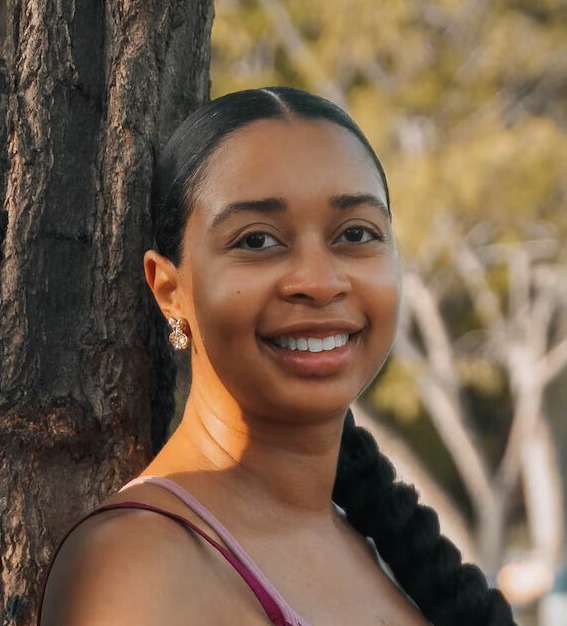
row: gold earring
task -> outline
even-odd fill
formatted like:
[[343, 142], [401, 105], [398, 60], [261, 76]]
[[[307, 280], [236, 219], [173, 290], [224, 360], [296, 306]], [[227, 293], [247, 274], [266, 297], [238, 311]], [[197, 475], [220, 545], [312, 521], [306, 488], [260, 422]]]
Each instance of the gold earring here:
[[172, 331], [169, 336], [169, 341], [173, 348], [177, 350], [183, 350], [187, 348], [189, 344], [190, 340], [186, 334], [181, 327], [182, 322], [181, 318], [173, 319], [175, 318], [168, 318], [168, 323]]

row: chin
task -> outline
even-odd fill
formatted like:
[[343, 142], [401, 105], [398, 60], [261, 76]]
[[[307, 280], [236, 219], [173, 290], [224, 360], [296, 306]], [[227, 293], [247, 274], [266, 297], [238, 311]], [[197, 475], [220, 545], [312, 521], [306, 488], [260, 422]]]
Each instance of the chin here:
[[328, 392], [322, 391], [305, 394], [300, 398], [296, 395], [291, 398], [271, 398], [265, 414], [272, 415], [277, 419], [291, 423], [318, 422], [336, 418], [345, 414], [352, 402], [356, 399], [357, 395]]

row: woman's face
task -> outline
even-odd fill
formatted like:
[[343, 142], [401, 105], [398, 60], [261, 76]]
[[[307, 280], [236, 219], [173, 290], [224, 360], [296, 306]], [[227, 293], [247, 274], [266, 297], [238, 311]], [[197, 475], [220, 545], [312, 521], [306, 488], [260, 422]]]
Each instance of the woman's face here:
[[275, 419], [297, 419], [298, 415], [322, 416], [342, 412], [371, 381], [389, 353], [394, 338], [400, 290], [397, 254], [386, 206], [386, 195], [382, 179], [365, 149], [350, 132], [329, 122], [300, 120], [257, 120], [226, 138], [208, 163], [184, 237], [184, 254], [178, 271], [185, 315], [193, 336], [194, 385], [201, 371], [212, 373], [247, 415]]

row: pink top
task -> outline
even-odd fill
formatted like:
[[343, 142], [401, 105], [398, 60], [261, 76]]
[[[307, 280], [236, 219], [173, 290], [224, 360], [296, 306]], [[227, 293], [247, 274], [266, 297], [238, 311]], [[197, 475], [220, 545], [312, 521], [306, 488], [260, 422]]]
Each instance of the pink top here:
[[[134, 479], [122, 487], [121, 492], [132, 486], [147, 483], [154, 484], [167, 490], [176, 496], [216, 532], [226, 546], [222, 545], [190, 521], [179, 515], [144, 503], [129, 501], [99, 507], [78, 521], [65, 535], [54, 555], [47, 573], [46, 581], [54, 561], [65, 540], [83, 521], [104, 511], [118, 509], [140, 509], [152, 511], [165, 516], [182, 525], [203, 538], [227, 560], [242, 577], [259, 601], [274, 626], [310, 626], [308, 622], [297, 613], [282, 596], [277, 589], [244, 550], [237, 540], [211, 512], [191, 494], [174, 481], [163, 477], [143, 476]], [[378, 562], [397, 585], [398, 584], [387, 568], [374, 548]], [[41, 610], [43, 599], [44, 588], [41, 600], [37, 624], [41, 623]]]
[[181, 517], [154, 507], [131, 502], [99, 508], [97, 511], [113, 508], [141, 508], [164, 514], [190, 528], [204, 539], [224, 556], [245, 580], [262, 605], [272, 623], [278, 626], [310, 626], [308, 622], [293, 609], [281, 595], [277, 589], [249, 556], [235, 538], [217, 518], [200, 502], [191, 494], [174, 481], [163, 477], [149, 476], [142, 476], [131, 481], [122, 487], [121, 492], [134, 485], [146, 483], [154, 484], [168, 490], [180, 499], [196, 514], [215, 531], [227, 546], [228, 550], [206, 534], [203, 530]]
[[259, 568], [250, 558], [232, 535], [199, 501], [173, 481], [162, 477], [139, 477], [126, 484], [120, 491], [134, 485], [148, 482], [166, 489], [178, 497], [211, 527], [225, 543], [228, 549], [219, 543], [190, 521], [174, 513], [141, 502], [127, 501], [99, 507], [79, 520], [65, 535], [55, 552], [45, 578], [37, 621], [37, 626], [41, 624], [43, 598], [48, 577], [56, 557], [66, 539], [83, 521], [104, 511], [120, 509], [139, 509], [152, 511], [165, 516], [187, 528], [201, 537], [219, 552], [243, 578], [259, 601], [270, 620], [276, 626], [309, 626], [308, 622], [301, 618], [283, 598]]

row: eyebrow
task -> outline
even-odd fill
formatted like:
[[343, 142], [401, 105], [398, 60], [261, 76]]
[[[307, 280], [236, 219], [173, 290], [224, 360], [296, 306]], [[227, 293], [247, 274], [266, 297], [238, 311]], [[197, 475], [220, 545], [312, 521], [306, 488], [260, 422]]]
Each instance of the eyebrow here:
[[[253, 200], [247, 200], [230, 203], [224, 207], [214, 218], [210, 228], [213, 231], [217, 230], [221, 225], [225, 221], [234, 214], [242, 212], [281, 213], [286, 210], [287, 205], [284, 199], [280, 197], [268, 197], [263, 199]], [[341, 210], [349, 210], [365, 204], [372, 206], [382, 211], [386, 217], [390, 218], [390, 211], [383, 201], [373, 194], [361, 193], [354, 194], [341, 194], [330, 197], [329, 203], [333, 208]]]
[[270, 197], [257, 200], [249, 200], [234, 202], [227, 205], [214, 217], [211, 227], [213, 231], [217, 230], [223, 222], [236, 213], [247, 211], [270, 213], [279, 213], [285, 211], [287, 205], [283, 199], [279, 197]]
[[364, 204], [372, 206], [382, 211], [389, 219], [390, 215], [390, 211], [387, 205], [375, 195], [367, 193], [359, 193], [355, 194], [342, 194], [334, 196], [329, 200], [332, 207], [339, 209], [352, 209]]

